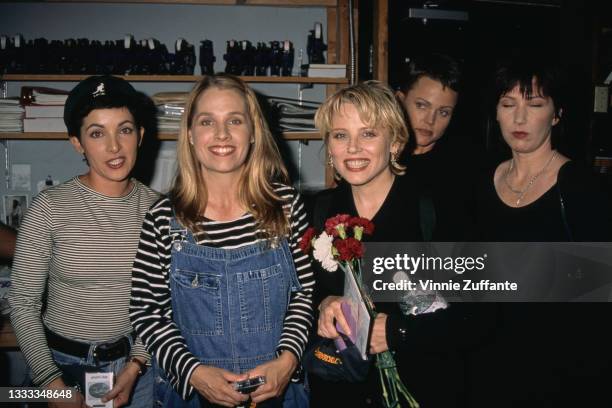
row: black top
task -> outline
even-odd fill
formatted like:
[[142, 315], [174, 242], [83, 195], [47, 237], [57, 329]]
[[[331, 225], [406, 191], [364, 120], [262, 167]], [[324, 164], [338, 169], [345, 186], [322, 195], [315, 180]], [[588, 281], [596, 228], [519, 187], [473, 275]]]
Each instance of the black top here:
[[[469, 362], [469, 370], [473, 378], [478, 378], [470, 392], [470, 406], [515, 407], [520, 406], [557, 407], [580, 406], [612, 406], [612, 396], [607, 392], [612, 379], [612, 330], [609, 322], [612, 311], [610, 303], [499, 303], [496, 331], [492, 341], [473, 355]], [[607, 196], [598, 187], [593, 177], [571, 161], [560, 168], [556, 184], [533, 203], [520, 208], [509, 207], [500, 200], [493, 185], [493, 172], [482, 181], [478, 205], [478, 231], [482, 241], [516, 241], [523, 242], [554, 241], [610, 241], [612, 208]], [[564, 219], [561, 202], [566, 210]]]
[[[414, 187], [411, 179], [401, 176], [396, 176], [392, 186], [380, 209], [371, 220], [376, 227], [372, 236], [364, 235], [363, 242], [418, 242], [422, 241], [419, 219], [419, 205], [418, 200], [414, 193]], [[312, 225], [323, 224], [325, 219], [340, 214], [358, 215], [350, 185], [344, 181], [340, 181], [337, 187], [320, 192], [314, 199], [315, 212], [320, 210], [324, 213], [313, 215], [322, 219], [313, 221]], [[319, 272], [316, 279], [315, 302], [315, 307], [326, 297], [332, 295], [342, 296], [343, 292], [344, 276], [340, 273], [330, 273], [318, 268]], [[326, 203], [326, 208], [320, 209], [321, 203]]]
[[[405, 317], [396, 303], [376, 303], [377, 311], [389, 314], [386, 331], [389, 348], [395, 352], [401, 376], [410, 391], [422, 407], [466, 407], [464, 392], [466, 388], [465, 359], [467, 351], [483, 340], [491, 329], [493, 312], [478, 305], [463, 303], [451, 304], [447, 309], [424, 315]], [[374, 242], [417, 242], [421, 240], [419, 217], [419, 197], [415, 194], [414, 179], [402, 176], [396, 178], [390, 191], [381, 208], [372, 220], [375, 225], [375, 232], [368, 240]], [[381, 395], [377, 371], [373, 368], [368, 384], [325, 384], [321, 379], [311, 378], [313, 407], [335, 406], [328, 398], [330, 392], [342, 394], [343, 406], [359, 407], [371, 405], [364, 402], [367, 398], [375, 402]], [[323, 219], [341, 213], [357, 215], [350, 185], [341, 182], [337, 188], [324, 191], [315, 200], [331, 202]], [[343, 295], [343, 273], [330, 273], [315, 267], [317, 274], [317, 288], [315, 292], [315, 303], [330, 295]]]
[[568, 161], [559, 170], [557, 183], [534, 202], [522, 207], [509, 207], [498, 196], [493, 182], [494, 172], [490, 173], [480, 184], [477, 205], [477, 222], [478, 240], [489, 242], [497, 241], [506, 242], [555, 242], [578, 241], [610, 241], [612, 237], [611, 221], [612, 209], [608, 206], [609, 200], [597, 185], [593, 178], [572, 161]]
[[436, 215], [436, 224], [432, 241], [464, 241], [473, 225], [473, 213], [475, 197], [475, 182], [486, 167], [482, 158], [486, 156], [479, 149], [466, 142], [458, 141], [453, 142], [451, 135], [445, 135], [443, 139], [439, 140], [433, 149], [426, 153], [417, 155], [407, 155], [400, 161], [407, 166], [406, 176], [414, 179], [414, 184], [418, 194], [432, 198]]
[[[418, 198], [414, 191], [414, 180], [405, 176], [396, 176], [391, 188], [380, 209], [371, 220], [375, 225], [373, 236], [364, 235], [364, 242], [418, 242], [422, 240], [418, 214]], [[317, 199], [325, 195], [331, 195], [332, 199], [327, 211], [329, 217], [343, 212], [354, 216], [358, 215], [350, 185], [342, 180], [336, 188], [323, 191], [318, 195]]]

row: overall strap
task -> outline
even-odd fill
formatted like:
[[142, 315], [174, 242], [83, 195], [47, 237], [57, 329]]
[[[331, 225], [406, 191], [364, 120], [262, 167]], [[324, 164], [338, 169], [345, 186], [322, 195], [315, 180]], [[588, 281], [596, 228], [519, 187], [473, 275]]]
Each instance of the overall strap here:
[[170, 219], [170, 226], [169, 233], [173, 240], [173, 241], [180, 236], [180, 240], [195, 244], [197, 244], [197, 241], [190, 230], [181, 224], [178, 220], [175, 213], [174, 207], [172, 207], [172, 216]]

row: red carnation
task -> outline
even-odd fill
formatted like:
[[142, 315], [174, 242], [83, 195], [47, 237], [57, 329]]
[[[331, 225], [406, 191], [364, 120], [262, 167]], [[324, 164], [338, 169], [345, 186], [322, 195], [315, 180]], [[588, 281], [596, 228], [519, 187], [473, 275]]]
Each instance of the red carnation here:
[[301, 252], [307, 253], [310, 251], [313, 238], [315, 237], [316, 231], [314, 227], [309, 227], [304, 233], [299, 243], [299, 248], [303, 251]]
[[363, 228], [363, 232], [368, 235], [372, 235], [374, 231], [374, 225], [369, 219], [361, 217], [354, 217], [350, 220], [349, 224], [352, 228], [357, 226]]
[[333, 244], [334, 246], [338, 252], [340, 261], [347, 261], [351, 259], [352, 255], [347, 243], [346, 239], [343, 240], [339, 239], [335, 240]]
[[357, 239], [350, 237], [352, 238], [347, 238], [347, 244], [353, 256], [353, 258], [357, 258], [358, 259], [363, 257], [364, 250], [363, 249], [363, 244], [359, 241]]
[[348, 223], [351, 218], [348, 214], [339, 214], [335, 216], [327, 219], [325, 223], [325, 230], [327, 234], [335, 237], [340, 235], [342, 237], [341, 229], [343, 232], [345, 228], [348, 224]]
[[340, 261], [349, 261], [356, 258], [361, 258], [363, 255], [363, 247], [360, 241], [359, 241], [354, 238], [350, 237], [342, 240], [339, 239], [334, 241], [334, 246], [337, 250], [339, 254]]

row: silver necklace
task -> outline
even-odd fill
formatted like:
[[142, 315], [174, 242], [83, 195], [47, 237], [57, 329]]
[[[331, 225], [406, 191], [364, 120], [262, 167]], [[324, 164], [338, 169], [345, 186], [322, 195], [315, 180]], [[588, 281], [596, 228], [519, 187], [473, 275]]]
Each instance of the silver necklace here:
[[521, 190], [517, 190], [513, 188], [510, 184], [508, 180], [509, 173], [513, 170], [514, 166], [514, 157], [512, 160], [508, 169], [505, 173], [504, 178], [504, 182], [508, 188], [511, 192], [518, 195], [516, 202], [516, 206], [518, 207], [528, 190], [532, 187], [535, 182], [545, 171], [556, 156], [557, 152], [553, 151], [552, 155], [543, 168], [531, 178], [526, 187]]

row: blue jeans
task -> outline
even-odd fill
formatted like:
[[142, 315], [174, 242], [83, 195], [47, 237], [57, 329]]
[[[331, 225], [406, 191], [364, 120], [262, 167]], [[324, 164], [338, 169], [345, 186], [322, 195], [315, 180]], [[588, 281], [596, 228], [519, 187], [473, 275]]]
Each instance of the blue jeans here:
[[[114, 372], [114, 379], [122, 370], [126, 362], [126, 358], [124, 357], [113, 361], [96, 363], [91, 353], [87, 358], [82, 358], [64, 353], [51, 349], [54, 360], [63, 373], [63, 378], [68, 382], [75, 381], [79, 383], [82, 390], [84, 390], [84, 380], [85, 372], [91, 371], [104, 372]], [[124, 406], [126, 408], [149, 408], [153, 407], [153, 390], [155, 375], [154, 370], [148, 369], [143, 375], [138, 378], [133, 388], [129, 404]], [[66, 384], [72, 386], [73, 384]]]

